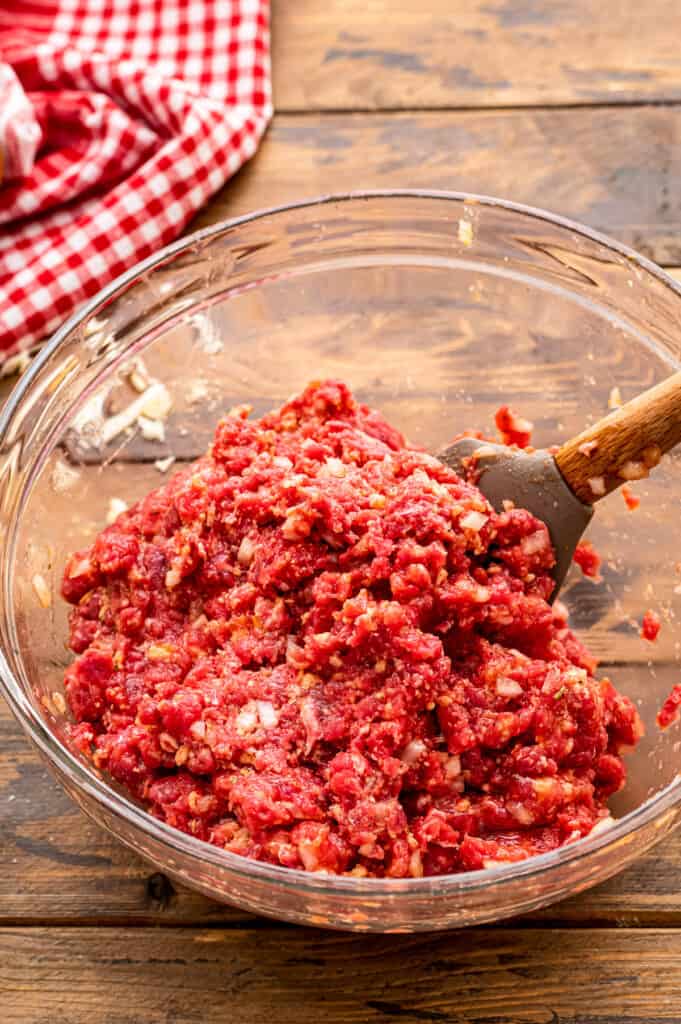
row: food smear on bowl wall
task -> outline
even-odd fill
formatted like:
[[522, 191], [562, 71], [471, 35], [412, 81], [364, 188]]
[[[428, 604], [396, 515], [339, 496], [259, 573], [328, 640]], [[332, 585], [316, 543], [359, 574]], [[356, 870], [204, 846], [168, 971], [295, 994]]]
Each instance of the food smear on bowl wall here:
[[655, 642], [659, 634], [661, 627], [661, 621], [659, 615], [651, 609], [648, 609], [643, 616], [641, 627], [641, 637], [651, 642]]
[[[62, 594], [71, 603], [70, 644], [77, 657], [66, 672], [66, 692], [74, 719], [69, 740], [166, 823], [234, 853], [287, 867], [373, 877], [414, 877], [472, 870], [524, 859], [576, 840], [608, 822], [608, 799], [626, 781], [622, 752], [637, 743], [643, 729], [632, 702], [596, 671], [596, 662], [568, 628], [563, 606], [551, 606], [553, 552], [546, 526], [521, 507], [495, 512], [479, 490], [433, 457], [411, 446], [379, 413], [359, 403], [340, 381], [317, 382], [258, 422], [241, 406], [219, 421], [209, 452], [122, 514], [88, 548], [73, 554], [64, 571]], [[506, 433], [529, 434], [529, 425], [514, 418]]]
[[657, 716], [657, 724], [663, 730], [678, 721], [681, 710], [681, 683], [675, 685], [664, 703]]
[[626, 483], [620, 488], [625, 504], [630, 511], [634, 511], [638, 509], [640, 505], [640, 498], [634, 494], [630, 487]]

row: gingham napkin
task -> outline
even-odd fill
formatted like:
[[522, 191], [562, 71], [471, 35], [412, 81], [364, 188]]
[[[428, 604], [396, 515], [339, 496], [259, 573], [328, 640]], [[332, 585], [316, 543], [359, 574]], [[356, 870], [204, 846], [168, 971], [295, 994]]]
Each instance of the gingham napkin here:
[[254, 153], [271, 113], [269, 66], [268, 0], [16, 0], [0, 2], [0, 148], [4, 157], [0, 195], [0, 362], [42, 340], [76, 307], [108, 281], [177, 236], [194, 213]]

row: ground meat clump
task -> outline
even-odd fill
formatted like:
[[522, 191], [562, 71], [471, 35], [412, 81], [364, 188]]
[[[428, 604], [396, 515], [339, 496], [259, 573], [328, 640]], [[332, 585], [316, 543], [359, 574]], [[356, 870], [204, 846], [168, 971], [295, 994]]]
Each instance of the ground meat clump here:
[[678, 721], [681, 710], [681, 684], [676, 684], [667, 698], [657, 716], [657, 725], [663, 730]]
[[640, 505], [640, 498], [632, 492], [628, 485], [624, 484], [621, 488], [621, 492], [627, 508], [631, 511], [638, 509]]
[[589, 541], [581, 540], [576, 547], [573, 556], [573, 560], [580, 568], [584, 576], [592, 579], [597, 582], [601, 582], [600, 569], [602, 560], [600, 556]]
[[642, 729], [634, 707], [607, 679], [594, 678], [595, 662], [569, 631], [562, 608], [549, 606], [554, 556], [545, 525], [521, 508], [495, 513], [480, 492], [428, 454], [412, 449], [381, 415], [356, 402], [342, 382], [314, 383], [278, 411], [251, 422], [246, 408], [235, 409], [219, 423], [210, 452], [120, 516], [66, 565], [62, 594], [71, 603], [70, 644], [77, 657], [66, 672], [66, 692], [75, 720], [71, 741], [161, 820], [231, 852], [288, 867], [378, 877], [437, 875], [523, 859], [574, 841], [607, 817], [607, 799], [626, 778], [620, 752], [636, 743]]
[[644, 615], [642, 621], [640, 634], [642, 638], [652, 642], [656, 641], [661, 628], [661, 621], [659, 615], [649, 608]]
[[522, 449], [526, 448], [530, 445], [533, 423], [515, 414], [507, 405], [502, 405], [495, 414], [495, 424], [500, 434], [502, 442], [507, 445], [514, 445]]

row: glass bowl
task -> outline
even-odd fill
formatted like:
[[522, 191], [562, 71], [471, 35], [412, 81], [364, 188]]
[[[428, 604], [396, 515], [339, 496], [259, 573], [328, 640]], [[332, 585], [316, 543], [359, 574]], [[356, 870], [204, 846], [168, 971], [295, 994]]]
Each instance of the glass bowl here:
[[[488, 198], [438, 193], [394, 192], [329, 197], [222, 223], [179, 241], [118, 279], [65, 323], [22, 378], [0, 416], [0, 623], [2, 688], [12, 710], [61, 783], [86, 813], [174, 879], [222, 901], [285, 920], [362, 931], [408, 931], [450, 928], [528, 911], [594, 884], [621, 869], [672, 828], [680, 815], [679, 730], [657, 730], [654, 714], [678, 676], [681, 598], [674, 553], [681, 489], [679, 454], [666, 458], [650, 480], [637, 485], [642, 507], [632, 514], [618, 493], [601, 502], [589, 534], [604, 558], [603, 583], [596, 585], [573, 572], [563, 590], [573, 626], [602, 661], [602, 671], [638, 703], [647, 734], [629, 761], [629, 782], [613, 804], [616, 824], [579, 842], [519, 864], [474, 873], [408, 880], [379, 880], [311, 874], [253, 862], [202, 843], [157, 821], [61, 742], [67, 717], [63, 696], [67, 610], [58, 594], [66, 554], [90, 541], [105, 521], [111, 497], [132, 501], [163, 482], [169, 456], [183, 462], [205, 450], [219, 415], [234, 403], [249, 402], [259, 416], [317, 377], [342, 377], [363, 400], [379, 408], [414, 441], [434, 450], [464, 427], [490, 428], [494, 410], [505, 400], [534, 421], [538, 446], [559, 442], [604, 413], [614, 386], [625, 399], [679, 368], [681, 340], [681, 289], [657, 267], [613, 241], [543, 212]], [[148, 440], [131, 429], [106, 441], [106, 415], [122, 404], [131, 367], [139, 357], [173, 397], [163, 440]], [[664, 626], [656, 646], [639, 639], [637, 621], [649, 605], [661, 611]]]

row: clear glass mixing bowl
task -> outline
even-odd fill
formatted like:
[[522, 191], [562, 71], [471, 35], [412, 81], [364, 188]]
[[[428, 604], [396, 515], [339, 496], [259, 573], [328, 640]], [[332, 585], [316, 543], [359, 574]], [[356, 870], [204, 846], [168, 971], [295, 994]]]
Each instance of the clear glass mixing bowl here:
[[[673, 827], [680, 814], [679, 731], [660, 732], [653, 721], [661, 701], [678, 677], [680, 588], [674, 565], [681, 489], [680, 455], [672, 455], [638, 489], [643, 504], [632, 514], [617, 493], [602, 502], [589, 533], [605, 560], [602, 585], [570, 576], [563, 593], [574, 626], [602, 661], [602, 671], [637, 701], [648, 732], [629, 762], [629, 784], [614, 803], [615, 826], [573, 845], [523, 863], [463, 875], [407, 880], [365, 880], [286, 870], [227, 854], [159, 823], [63, 745], [66, 609], [57, 592], [66, 554], [88, 542], [104, 523], [112, 496], [129, 502], [162, 483], [166, 456], [185, 461], [205, 449], [219, 414], [235, 403], [248, 401], [260, 415], [314, 378], [338, 376], [416, 441], [434, 450], [464, 427], [490, 428], [494, 409], [504, 400], [535, 421], [538, 445], [558, 442], [604, 412], [613, 386], [626, 398], [680, 367], [681, 291], [662, 271], [623, 247], [568, 221], [492, 199], [451, 194], [400, 192], [326, 198], [221, 224], [182, 240], [118, 279], [66, 323], [24, 376], [0, 416], [0, 668], [3, 690], [15, 714], [62, 784], [87, 814], [170, 876], [219, 900], [290, 921], [357, 930], [439, 929], [495, 919], [537, 907], [596, 883], [622, 868]], [[102, 417], [124, 404], [126, 374], [138, 356], [173, 395], [163, 441], [149, 441], [132, 430], [102, 444]], [[644, 644], [635, 621], [649, 605], [660, 609], [665, 623], [657, 645]]]

